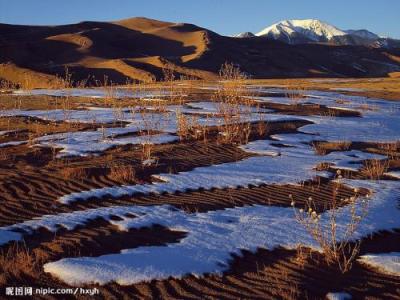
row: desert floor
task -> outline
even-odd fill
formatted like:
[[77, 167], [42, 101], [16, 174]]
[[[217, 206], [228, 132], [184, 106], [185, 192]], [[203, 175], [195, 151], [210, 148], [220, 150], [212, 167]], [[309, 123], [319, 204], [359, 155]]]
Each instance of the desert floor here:
[[[0, 99], [0, 284], [3, 293], [6, 287], [17, 286], [64, 288], [74, 287], [99, 288], [98, 298], [108, 299], [149, 298], [186, 299], [323, 299], [330, 293], [348, 293], [355, 299], [400, 299], [399, 255], [400, 242], [400, 78], [382, 79], [333, 79], [249, 80], [241, 82], [176, 82], [159, 85], [56, 90], [2, 91]], [[348, 240], [350, 246], [361, 241], [358, 257], [348, 272], [342, 273], [335, 262], [328, 264], [318, 244], [296, 218], [301, 209], [312, 208], [321, 218], [321, 230], [329, 233], [333, 200], [337, 214], [337, 241]], [[353, 209], [362, 209], [366, 200], [369, 205], [350, 238], [344, 233], [353, 217]], [[91, 298], [86, 295], [63, 295], [68, 298]], [[58, 298], [54, 294], [36, 297], [41, 298]]]

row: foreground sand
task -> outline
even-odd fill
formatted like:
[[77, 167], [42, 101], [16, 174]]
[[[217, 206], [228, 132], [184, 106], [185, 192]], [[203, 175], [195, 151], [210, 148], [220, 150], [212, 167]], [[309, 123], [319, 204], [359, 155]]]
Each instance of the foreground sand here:
[[[300, 205], [310, 197], [315, 199], [318, 211], [324, 211], [334, 192], [335, 187], [330, 180], [322, 178], [299, 185], [264, 185], [233, 189], [218, 189], [189, 191], [182, 193], [159, 195], [128, 196], [119, 198], [108, 197], [75, 202], [67, 205], [55, 201], [61, 196], [74, 192], [123, 184], [149, 183], [153, 174], [183, 172], [206, 166], [239, 161], [254, 155], [235, 146], [220, 143], [216, 129], [210, 129], [206, 143], [202, 140], [191, 140], [155, 146], [153, 152], [159, 163], [148, 167], [141, 165], [141, 150], [131, 145], [113, 147], [96, 156], [68, 158], [57, 158], [53, 150], [22, 145], [0, 148], [0, 226], [10, 225], [45, 215], [117, 205], [148, 205], [169, 204], [189, 212], [203, 212], [232, 207], [255, 204], [284, 207], [290, 207], [290, 193]], [[327, 266], [320, 253], [305, 249], [301, 251], [282, 249], [269, 250], [259, 249], [256, 253], [244, 252], [242, 257], [233, 257], [228, 271], [221, 275], [210, 274], [199, 277], [188, 275], [181, 279], [172, 278], [125, 286], [112, 283], [100, 286], [100, 298], [109, 299], [135, 298], [194, 299], [214, 298], [221, 299], [243, 298], [248, 299], [320, 299], [330, 292], [346, 291], [355, 298], [376, 297], [380, 299], [394, 299], [399, 296], [399, 277], [386, 274], [357, 262], [349, 273], [342, 274], [333, 266]], [[67, 257], [99, 256], [141, 246], [160, 245], [177, 242], [187, 234], [159, 226], [121, 231], [108, 221], [99, 218], [70, 230], [61, 227], [56, 234], [45, 229], [40, 229], [24, 237], [24, 244], [10, 243], [2, 247], [0, 286], [22, 286], [67, 287], [65, 283], [43, 272], [43, 264]], [[61, 121], [49, 129], [34, 119], [13, 117], [11, 124], [22, 130], [10, 135], [0, 136], [0, 143], [25, 140], [31, 132], [42, 135], [52, 132], [75, 131], [99, 128], [102, 124], [77, 124], [72, 128]], [[400, 229], [389, 232], [379, 232], [363, 240], [360, 253], [398, 252], [400, 243]], [[290, 115], [331, 115], [343, 117], [354, 117], [357, 113], [300, 104], [283, 105], [270, 104], [265, 106]], [[268, 131], [260, 136], [255, 124], [251, 129], [250, 140], [266, 139], [275, 134], [294, 133], [309, 122], [303, 121], [280, 121], [268, 123]], [[329, 89], [333, 87], [370, 88], [369, 84], [362, 81], [342, 85], [294, 81], [289, 84], [303, 85], [307, 88]], [[382, 88], [366, 94], [395, 100], [399, 92], [391, 80], [384, 80], [381, 84]], [[385, 147], [376, 143], [352, 143], [347, 147], [372, 153], [387, 155]], [[111, 172], [112, 166], [131, 164], [136, 172], [133, 179], [120, 178]], [[398, 146], [390, 152], [389, 167], [395, 171], [400, 167], [400, 150]], [[343, 177], [366, 180], [366, 175], [361, 172], [343, 170]], [[336, 150], [341, 146], [333, 143], [321, 143], [320, 148], [326, 153]], [[339, 199], [353, 196], [352, 190], [342, 185], [339, 191]], [[191, 96], [191, 101], [208, 97], [205, 92]], [[9, 124], [3, 117], [0, 130], [9, 130]], [[32, 97], [27, 96], [23, 103], [26, 110]], [[262, 81], [266, 85], [273, 85], [276, 81]], [[353, 91], [352, 94], [365, 94], [365, 91]], [[386, 86], [391, 86], [389, 94], [384, 91]], [[37, 126], [45, 127], [37, 131]]]

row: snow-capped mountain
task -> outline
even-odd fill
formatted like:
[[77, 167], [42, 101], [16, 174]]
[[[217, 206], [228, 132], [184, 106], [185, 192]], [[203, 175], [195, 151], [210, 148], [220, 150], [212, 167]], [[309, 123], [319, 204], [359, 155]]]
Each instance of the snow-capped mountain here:
[[242, 38], [248, 38], [256, 36], [251, 32], [244, 32], [239, 34], [238, 34], [233, 37]]
[[326, 42], [330, 40], [336, 36], [343, 36], [347, 34], [347, 33], [333, 26], [318, 20], [310, 19], [305, 20], [286, 20], [272, 25], [268, 27], [256, 34], [256, 36], [260, 36], [267, 37], [284, 41], [290, 43], [297, 43], [296, 41], [300, 40], [304, 40], [304, 42]]
[[400, 47], [400, 40], [381, 37], [374, 33], [364, 29], [358, 30], [342, 30], [334, 26], [319, 20], [313, 19], [307, 19], [303, 20], [285, 20], [272, 25], [255, 34], [247, 32], [237, 35], [238, 38], [247, 37], [259, 37], [277, 40], [290, 44], [319, 43], [327, 43], [337, 45], [359, 45], [375, 47]]
[[350, 35], [357, 36], [361, 38], [375, 40], [377, 40], [381, 38], [380, 36], [367, 30], [363, 29], [361, 30], [346, 30], [346, 33]]

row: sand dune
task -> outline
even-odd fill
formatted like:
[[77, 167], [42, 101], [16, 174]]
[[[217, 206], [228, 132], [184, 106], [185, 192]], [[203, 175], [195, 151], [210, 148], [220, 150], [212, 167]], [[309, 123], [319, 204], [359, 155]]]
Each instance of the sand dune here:
[[132, 18], [113, 22], [83, 22], [76, 24], [57, 26], [27, 26], [0, 24], [0, 78], [24, 85], [28, 79], [30, 85], [37, 87], [47, 87], [54, 84], [57, 75], [64, 76], [66, 66], [72, 75], [72, 79], [76, 82], [89, 78], [88, 85], [101, 80], [106, 76], [114, 82], [121, 84], [129, 80], [145, 81], [162, 79], [162, 68], [173, 68], [177, 76], [182, 75], [205, 79], [214, 79], [221, 65], [226, 61], [233, 62], [254, 78], [309, 77], [360, 77], [383, 76], [400, 70], [398, 50], [383, 50], [364, 47], [318, 45], [314, 44], [293, 46], [261, 38], [247, 39], [240, 39], [222, 36], [203, 28], [190, 24], [165, 22], [143, 18]]

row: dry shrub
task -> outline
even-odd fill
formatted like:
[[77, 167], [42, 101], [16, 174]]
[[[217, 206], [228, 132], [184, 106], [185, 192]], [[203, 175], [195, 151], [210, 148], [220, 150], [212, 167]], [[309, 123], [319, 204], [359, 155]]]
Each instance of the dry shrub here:
[[[328, 205], [327, 210], [324, 214], [327, 222], [323, 224], [321, 221], [322, 215], [318, 214], [314, 200], [310, 196], [304, 208], [295, 211], [296, 220], [301, 224], [318, 244], [323, 252], [325, 260], [329, 265], [335, 264], [343, 274], [347, 272], [351, 269], [353, 263], [357, 258], [359, 254], [361, 241], [353, 241], [354, 235], [360, 224], [368, 212], [368, 199], [360, 199], [358, 189], [354, 189], [354, 195], [347, 199], [343, 199], [350, 207], [350, 216], [342, 220], [340, 233], [338, 227], [339, 207], [338, 190], [340, 186], [340, 171], [338, 171], [338, 180], [333, 188], [332, 198]], [[295, 201], [291, 195], [291, 205], [295, 207]]]
[[10, 81], [2, 79], [0, 79], [0, 90], [3, 91], [7, 91], [17, 89], [18, 85]]
[[175, 67], [174, 65], [170, 63], [166, 63], [162, 69], [163, 77], [163, 81], [172, 85], [171, 83], [175, 80]]
[[188, 117], [179, 111], [176, 112], [177, 128], [177, 133], [181, 140], [187, 139], [190, 133], [190, 126], [189, 122]]
[[361, 174], [367, 177], [372, 180], [379, 180], [387, 171], [389, 166], [389, 162], [386, 160], [372, 159], [374, 160], [369, 160], [365, 161], [363, 168], [361, 171]]
[[143, 162], [151, 160], [153, 158], [152, 155], [153, 150], [154, 146], [154, 144], [150, 142], [144, 142], [146, 143], [142, 143], [142, 160]]
[[87, 178], [88, 174], [87, 170], [85, 168], [81, 167], [64, 167], [60, 169], [59, 172], [63, 177], [63, 178], [71, 180], [74, 179], [82, 180], [86, 178]]
[[3, 151], [0, 151], [0, 160], [4, 160], [5, 161], [10, 159], [11, 157], [12, 156], [8, 153]]
[[39, 260], [34, 253], [30, 252], [24, 244], [16, 243], [11, 246], [5, 251], [0, 252], [0, 285], [4, 284], [18, 280], [24, 279], [26, 277], [37, 278], [41, 271], [39, 264]]
[[245, 97], [247, 89], [245, 83], [247, 76], [236, 66], [230, 63], [225, 63], [221, 68], [219, 73], [221, 85], [213, 95], [212, 100], [216, 103], [218, 115], [222, 116], [223, 122], [218, 126], [219, 132], [219, 141], [223, 143], [234, 144], [243, 144], [247, 143], [251, 132], [251, 127], [250, 118], [253, 105], [253, 101]]
[[337, 114], [335, 110], [331, 109], [329, 109], [321, 113], [321, 117], [322, 116], [329, 118], [333, 118], [336, 117]]
[[142, 100], [139, 105], [131, 109], [130, 111], [134, 119], [138, 113], [139, 114], [141, 122], [138, 123], [139, 134], [143, 137], [142, 148], [142, 159], [147, 160], [152, 158], [152, 152], [154, 145], [152, 139], [152, 135], [156, 132], [163, 132], [165, 127], [168, 125], [168, 121], [172, 112], [168, 111], [166, 101], [157, 101], [152, 103], [151, 110], [147, 105], [149, 104]]
[[391, 143], [379, 144], [378, 148], [384, 151], [385, 155], [390, 159], [395, 159], [398, 155], [398, 150], [400, 147], [400, 142], [396, 142], [398, 143]]
[[312, 249], [311, 249], [300, 244], [296, 247], [296, 255], [294, 258], [294, 260], [298, 266], [303, 270], [308, 261], [312, 253]]
[[331, 163], [324, 162], [317, 164], [315, 168], [315, 170], [320, 171], [325, 171], [329, 170], [332, 165], [334, 164]]
[[350, 104], [351, 102], [351, 101], [343, 99], [338, 99], [334, 101], [338, 104], [343, 104], [341, 105], [346, 104]]
[[313, 142], [312, 145], [313, 148], [315, 153], [319, 155], [325, 155], [327, 154], [327, 150], [324, 146], [323, 148], [323, 143], [315, 142]]
[[198, 116], [189, 116], [182, 113], [178, 110], [176, 113], [177, 127], [177, 133], [181, 140], [195, 139], [196, 140], [202, 137], [204, 138], [206, 133], [207, 133], [207, 129], [206, 126], [204, 126], [200, 125]]
[[123, 109], [124, 107], [124, 103], [118, 99], [116, 86], [113, 82], [109, 80], [107, 76], [104, 76], [103, 85], [103, 89], [105, 93], [104, 101], [104, 105], [112, 108], [112, 113], [114, 118], [114, 122], [112, 123], [117, 124], [123, 122], [125, 118], [125, 114]]
[[260, 137], [261, 137], [265, 136], [268, 132], [269, 131], [267, 122], [263, 121], [259, 121], [257, 124], [257, 132]]
[[136, 174], [135, 170], [132, 166], [128, 165], [116, 164], [117, 165], [113, 165], [110, 169], [110, 173], [109, 174], [110, 178], [116, 181], [128, 182], [132, 182], [135, 180], [135, 176]]
[[162, 95], [165, 89], [169, 96], [170, 101], [176, 103], [183, 104], [184, 98], [186, 97], [185, 92], [184, 86], [184, 82], [186, 78], [185, 76], [181, 76], [177, 79], [176, 72], [177, 74], [177, 69], [175, 65], [169, 62], [166, 62], [162, 70], [163, 76], [163, 82], [160, 86], [160, 91]]
[[289, 83], [286, 88], [286, 92], [285, 93], [287, 98], [291, 101], [293, 105], [298, 105], [299, 103], [303, 99], [303, 95], [305, 91], [305, 88], [297, 86], [294, 86], [290, 83]]
[[352, 142], [344, 141], [339, 141], [337, 142], [313, 142], [312, 145], [315, 152], [319, 155], [326, 155], [328, 152], [333, 151], [346, 151], [350, 149], [351, 143]]
[[116, 98], [116, 90], [115, 85], [112, 81], [108, 79], [108, 76], [104, 75], [103, 80], [103, 87], [105, 94], [104, 100], [106, 105], [108, 105], [112, 103]]

